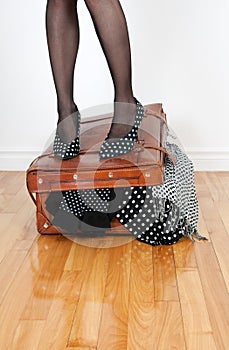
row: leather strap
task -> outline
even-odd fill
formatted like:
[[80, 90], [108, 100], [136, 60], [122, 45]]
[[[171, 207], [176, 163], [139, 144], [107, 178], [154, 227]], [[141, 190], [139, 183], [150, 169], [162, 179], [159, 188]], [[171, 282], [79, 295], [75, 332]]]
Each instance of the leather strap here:
[[36, 199], [35, 199], [33, 194], [30, 189], [28, 185], [27, 184], [27, 189], [32, 200], [36, 207], [37, 202], [36, 204]]
[[[167, 125], [166, 116], [167, 115], [163, 113], [163, 114], [157, 112], [152, 110], [148, 107], [143, 107], [144, 109], [144, 116], [147, 117], [148, 115], [152, 115], [160, 119]], [[110, 115], [105, 115], [97, 116], [97, 120], [100, 121], [110, 119], [112, 119], [112, 114], [108, 114]], [[88, 117], [81, 120], [81, 124], [86, 124], [92, 122], [94, 123], [94, 119], [92, 117]], [[162, 116], [164, 115], [164, 117]]]
[[176, 164], [176, 160], [174, 156], [168, 151], [163, 147], [157, 146], [153, 146], [149, 144], [144, 144], [144, 148], [151, 148], [162, 151], [164, 154], [168, 155], [174, 165]]
[[152, 115], [160, 119], [167, 125], [167, 121], [166, 120], [161, 114], [156, 112], [157, 111], [153, 111], [146, 107], [144, 107], [144, 114], [146, 118], [148, 114], [149, 115]]
[[[174, 165], [176, 164], [176, 160], [174, 156], [168, 151], [163, 147], [151, 145], [152, 144], [145, 144], [144, 142], [144, 147], [143, 146], [142, 144], [142, 148], [146, 148], [146, 149], [149, 148], [155, 149], [160, 151], [169, 156], [169, 157]], [[96, 153], [99, 151], [97, 150], [92, 150], [84, 149], [80, 151], [81, 155], [83, 153], [89, 152], [90, 153]]]

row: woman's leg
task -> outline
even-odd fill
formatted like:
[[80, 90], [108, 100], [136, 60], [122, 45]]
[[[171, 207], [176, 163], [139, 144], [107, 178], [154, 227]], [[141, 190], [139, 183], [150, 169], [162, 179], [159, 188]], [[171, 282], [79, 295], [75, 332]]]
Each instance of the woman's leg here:
[[119, 0], [85, 0], [85, 3], [90, 13], [99, 40], [108, 63], [114, 85], [115, 93], [114, 102], [114, 114], [113, 121], [110, 132], [109, 138], [116, 137], [121, 137], [127, 134], [130, 130], [135, 118], [136, 111], [136, 107], [132, 89], [131, 62], [131, 54], [127, 23]]
[[77, 0], [48, 0], [46, 10], [46, 28], [48, 48], [52, 70], [57, 96], [57, 109], [59, 117], [58, 122], [59, 133], [64, 142], [70, 142], [75, 136], [76, 126], [75, 124], [74, 111], [78, 110], [73, 98], [73, 82], [74, 70], [79, 44], [79, 27], [77, 9]]

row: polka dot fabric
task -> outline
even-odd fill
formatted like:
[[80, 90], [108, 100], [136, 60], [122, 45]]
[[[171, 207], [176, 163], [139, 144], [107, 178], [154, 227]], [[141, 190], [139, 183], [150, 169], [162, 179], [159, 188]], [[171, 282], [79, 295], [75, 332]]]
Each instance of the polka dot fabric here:
[[92, 190], [94, 189], [84, 190], [76, 190], [62, 191], [63, 199], [60, 204], [60, 209], [69, 212], [67, 213], [72, 213], [78, 217], [82, 217], [85, 212], [99, 211], [103, 212], [107, 212], [109, 207], [109, 201], [111, 197], [111, 193], [112, 189], [106, 188], [98, 189]]
[[[147, 244], [154, 245], [170, 245], [175, 243], [181, 238], [185, 236], [193, 240], [193, 235], [205, 239], [197, 233], [198, 211], [198, 205], [195, 188], [194, 179], [194, 168], [192, 163], [183, 150], [176, 142], [176, 137], [168, 132], [165, 148], [174, 155], [176, 162], [175, 166], [166, 155], [164, 171], [164, 184], [156, 186], [149, 186], [129, 187], [123, 188], [120, 197], [119, 204], [113, 213], [120, 223], [130, 231], [136, 239]], [[105, 188], [101, 189], [77, 190], [66, 191], [62, 192], [63, 198], [60, 204], [60, 209], [72, 213], [76, 216], [81, 217], [86, 211], [99, 211], [109, 213], [113, 197], [113, 189]]]
[[182, 232], [180, 229], [181, 223], [179, 223], [179, 211], [177, 207], [176, 212], [172, 211], [172, 206], [169, 200], [160, 199], [152, 197], [151, 193], [152, 186], [131, 188], [131, 193], [125, 192], [129, 200], [125, 207], [119, 210], [116, 214], [116, 216], [122, 224], [130, 230], [137, 240], [153, 245], [157, 245], [172, 244], [178, 241], [182, 236]]

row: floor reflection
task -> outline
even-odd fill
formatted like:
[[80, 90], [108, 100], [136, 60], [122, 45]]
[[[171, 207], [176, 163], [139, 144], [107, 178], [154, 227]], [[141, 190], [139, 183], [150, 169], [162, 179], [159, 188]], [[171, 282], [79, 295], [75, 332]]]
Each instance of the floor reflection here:
[[[105, 248], [95, 248], [77, 244], [62, 236], [44, 236], [37, 239], [29, 255], [33, 285], [32, 294], [26, 306], [23, 317], [30, 319], [41, 319], [46, 320], [47, 329], [59, 329], [59, 333], [54, 336], [59, 339], [60, 335], [68, 339], [68, 347], [97, 346], [101, 349], [110, 348], [127, 343], [130, 336], [129, 329], [137, 331], [146, 325], [150, 336], [155, 341], [159, 341], [163, 325], [168, 328], [168, 323], [162, 321], [173, 312], [177, 315], [179, 323], [181, 319], [176, 274], [176, 265], [185, 267], [192, 264], [193, 245], [190, 245], [189, 240], [185, 239], [174, 246], [159, 246], [153, 247], [135, 240], [119, 247]], [[171, 322], [171, 331], [175, 340], [180, 337], [178, 326], [174, 328]], [[157, 326], [158, 321], [161, 325], [160, 330]]]

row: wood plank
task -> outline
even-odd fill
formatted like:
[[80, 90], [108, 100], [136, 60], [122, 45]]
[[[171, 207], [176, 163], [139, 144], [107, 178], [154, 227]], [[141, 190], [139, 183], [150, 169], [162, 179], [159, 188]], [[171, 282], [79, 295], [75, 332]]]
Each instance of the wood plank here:
[[2, 177], [1, 182], [1, 193], [4, 194], [4, 193], [9, 194], [15, 195], [21, 188], [23, 185], [25, 181], [25, 172], [23, 171], [7, 171], [5, 175], [5, 176]]
[[[229, 172], [228, 172], [222, 176], [222, 173], [218, 172], [220, 173], [216, 173], [217, 178], [220, 184], [221, 184], [222, 192], [224, 193], [224, 197], [219, 201], [216, 202], [216, 205], [221, 218], [224, 225], [226, 229], [228, 234], [229, 234], [229, 215], [228, 217], [229, 209]], [[226, 175], [227, 173], [227, 177]]]
[[207, 184], [205, 190], [205, 194], [199, 197], [199, 203], [200, 203], [203, 215], [209, 234], [210, 234], [212, 243], [219, 261], [220, 265], [227, 287], [229, 292], [229, 262], [228, 255], [229, 237], [224, 225], [218, 212], [217, 207], [211, 196], [210, 191]]
[[87, 269], [85, 272], [85, 277], [81, 291], [79, 300], [74, 318], [70, 336], [68, 346], [82, 346], [96, 347], [97, 345], [103, 302], [109, 257], [109, 249], [91, 248], [93, 253], [94, 253], [93, 262], [87, 264]]
[[34, 238], [32, 239], [17, 239], [14, 244], [11, 251], [24, 250], [29, 251], [33, 243], [37, 237], [38, 236], [34, 236]]
[[[199, 233], [203, 236], [207, 238], [208, 242], [211, 242], [211, 237], [208, 231], [208, 230], [202, 211], [202, 209], [199, 205], [199, 215], [197, 228]], [[199, 202], [199, 199], [198, 200]]]
[[228, 199], [229, 199], [229, 172], [217, 172], [217, 176], [226, 194]]
[[1, 239], [2, 235], [6, 230], [12, 221], [13, 221], [14, 215], [13, 213], [0, 213], [0, 234], [1, 232], [0, 237], [0, 246], [1, 244]]
[[218, 177], [217, 178], [217, 173], [213, 172], [203, 172], [202, 175], [204, 181], [210, 191], [211, 195], [212, 198], [214, 202], [225, 201], [229, 200], [228, 199], [227, 195]]
[[[128, 345], [127, 349], [166, 349], [174, 348], [185, 349], [184, 339], [182, 326], [181, 313], [179, 302], [154, 302], [154, 293], [156, 298], [158, 295], [156, 285], [158, 281], [158, 271], [155, 272], [155, 278], [153, 272], [153, 264], [152, 257], [154, 260], [161, 259], [162, 264], [170, 266], [172, 261], [174, 266], [173, 255], [170, 247], [165, 247], [160, 251], [158, 247], [154, 247], [135, 241], [133, 245], [131, 265], [131, 274], [130, 287], [129, 306]], [[163, 295], [169, 298], [174, 297], [173, 287], [171, 288], [170, 283], [166, 283], [167, 273], [163, 279], [164, 284], [166, 291]], [[155, 265], [159, 264], [159, 260]]]
[[198, 229], [198, 231], [201, 235], [206, 237], [209, 240], [207, 241], [211, 241], [211, 237], [208, 231], [204, 216], [203, 217], [202, 208], [200, 201], [201, 198], [207, 198], [209, 194], [207, 186], [204, 179], [204, 172], [196, 172], [195, 175], [195, 183], [197, 196], [198, 200], [199, 208]]
[[229, 326], [229, 296], [227, 290], [214, 249], [210, 243], [198, 245], [195, 246], [195, 253], [197, 261], [204, 296], [206, 303], [211, 324], [212, 330], [216, 345], [218, 350], [223, 350], [228, 348], [229, 340], [229, 334], [228, 330]]
[[185, 342], [180, 303], [173, 301], [166, 302], [156, 302], [154, 311], [155, 311], [153, 320], [152, 335], [151, 347], [146, 348], [147, 350], [151, 348], [157, 350], [171, 349], [175, 349], [179, 350], [186, 349]]
[[11, 213], [0, 213], [0, 233], [1, 231], [0, 238], [0, 262], [8, 253], [13, 247], [17, 240], [30, 239], [34, 239], [37, 235], [37, 233], [34, 224], [34, 208], [28, 208], [27, 205], [29, 198], [28, 198], [24, 206], [21, 207], [19, 211], [15, 214]]
[[200, 171], [195, 171], [194, 176], [195, 186], [197, 186], [201, 188], [203, 190], [204, 187], [206, 187], [206, 184], [204, 178], [204, 173], [206, 172]]
[[100, 248], [93, 248], [77, 244], [60, 236], [41, 236], [37, 234], [35, 222], [35, 207], [26, 191], [23, 172], [0, 172], [1, 189], [0, 194], [1, 205], [0, 210], [0, 255], [2, 259], [0, 265], [0, 349], [43, 349], [47, 348], [55, 350], [72, 349], [82, 350], [125, 349], [161, 350], [168, 349], [227, 349], [229, 342], [229, 289], [228, 232], [229, 172], [196, 172], [195, 177], [200, 215], [198, 225], [199, 234], [210, 237], [208, 242], [193, 242], [185, 238], [172, 246], [154, 247], [135, 241], [108, 249], [101, 248], [115, 243], [116, 238], [109, 238], [113, 241], [99, 242], [95, 239], [88, 240], [89, 244], [101, 244]]
[[175, 244], [173, 245], [173, 249], [175, 264], [176, 268], [183, 268], [188, 267], [192, 268], [193, 267], [197, 267], [196, 262], [195, 253], [194, 249], [195, 243], [188, 239], [182, 239]]
[[229, 171], [215, 171], [215, 173], [216, 173], [218, 177], [222, 178], [227, 177], [225, 178], [229, 178]]
[[225, 227], [229, 235], [229, 214], [228, 216], [229, 210], [229, 191], [227, 193], [227, 186], [229, 190], [229, 176], [228, 177], [228, 182], [225, 181], [226, 177], [224, 175], [222, 183], [222, 176], [221, 178], [217, 175], [217, 171], [216, 173], [212, 173], [208, 172], [210, 173], [204, 173], [204, 177], [207, 184], [213, 200], [218, 210], [218, 212]]
[[0, 187], [2, 187], [2, 185], [1, 181], [4, 176], [7, 176], [5, 175], [9, 172], [0, 170], [0, 180], [1, 186]]
[[95, 350], [98, 348], [92, 347], [67, 347], [66, 350]]
[[[104, 233], [106, 234], [104, 236], [90, 237], [78, 237], [80, 236], [74, 237], [75, 238], [70, 237], [74, 242], [80, 245], [84, 245], [89, 247], [98, 248], [109, 248], [119, 246], [126, 244], [130, 242], [134, 239], [129, 232], [128, 236], [122, 236], [120, 235], [121, 229], [113, 228], [112, 229], [112, 233], [115, 236]], [[67, 235], [64, 236], [68, 237]], [[123, 234], [123, 229], [122, 232]]]
[[16, 350], [32, 350], [37, 349], [37, 347], [41, 334], [42, 330], [44, 326], [44, 321], [38, 320], [22, 320], [24, 321], [20, 321], [15, 333], [11, 348], [9, 349]]
[[173, 251], [173, 246], [157, 246], [153, 248], [153, 257], [154, 279], [154, 285], [155, 301], [179, 301], [178, 295], [176, 275], [174, 258]]
[[[186, 349], [185, 345], [181, 311], [179, 302], [173, 301], [162, 301], [164, 302], [146, 303], [140, 306], [140, 310], [136, 309], [135, 315], [138, 320], [139, 328], [132, 329], [133, 325], [134, 324], [130, 323], [130, 331], [128, 339], [128, 350], [136, 349], [147, 350], [155, 350], [174, 349], [181, 350]], [[145, 315], [143, 320], [142, 306], [146, 310], [148, 317]], [[140, 317], [138, 314], [140, 311]]]
[[[86, 247], [77, 245], [77, 244], [73, 242], [73, 243], [70, 250], [64, 267], [64, 271], [73, 271], [82, 270], [82, 261], [84, 258], [84, 253], [88, 252], [87, 251]], [[75, 265], [77, 266], [74, 266]]]
[[7, 244], [13, 239], [10, 236], [10, 231], [13, 224], [14, 214], [10, 213], [12, 214], [7, 213], [7, 214], [0, 213], [0, 262], [1, 262], [10, 249], [9, 250]]
[[4, 210], [7, 206], [10, 201], [14, 198], [14, 195], [13, 194], [9, 195], [11, 194], [7, 194], [3, 193], [5, 194], [0, 194], [0, 213], [4, 212]]
[[130, 293], [129, 299], [131, 303], [133, 301], [136, 299], [141, 300], [145, 302], [152, 303], [154, 302], [154, 285], [153, 280], [154, 282], [153, 265], [153, 252], [155, 247], [143, 243], [135, 240], [132, 243], [131, 265]]
[[[74, 316], [81, 293], [82, 285], [85, 279], [85, 274], [87, 271], [89, 266], [93, 263], [94, 255], [94, 251], [93, 249], [72, 243], [74, 249], [70, 249], [69, 256], [72, 251], [76, 251], [75, 258], [78, 262], [72, 264], [77, 268], [72, 270], [64, 270], [57, 289], [53, 297], [53, 302], [50, 308], [49, 312], [41, 338], [38, 349], [43, 350], [46, 346], [50, 349], [56, 350], [60, 349], [61, 350], [66, 348], [73, 321]], [[66, 267], [67, 262], [65, 264]]]
[[23, 310], [33, 290], [33, 285], [32, 281], [33, 275], [31, 267], [28, 255], [19, 269], [6, 294], [0, 306], [0, 349], [10, 349], [14, 338], [14, 334], [19, 322], [20, 317]]
[[19, 211], [15, 217], [17, 221], [18, 225], [19, 230], [20, 228], [20, 233], [21, 234], [17, 235], [17, 240], [33, 240], [36, 238], [40, 237], [40, 235], [37, 230], [36, 227], [36, 213], [32, 205], [28, 207], [28, 202], [27, 200], [25, 207], [23, 208], [27, 208], [27, 216], [25, 220], [24, 215], [24, 211], [21, 212], [21, 217]]
[[27, 254], [27, 250], [21, 250], [17, 251], [13, 250], [15, 251], [10, 251], [8, 255], [3, 259], [0, 265], [0, 281], [1, 279], [0, 288], [0, 305], [2, 302], [4, 297], [7, 292], [9, 287], [17, 274], [19, 269]]
[[62, 274], [57, 290], [53, 296], [53, 300], [46, 320], [44, 326], [39, 344], [37, 350], [49, 349], [52, 350], [61, 350], [67, 348], [68, 339], [73, 319], [76, 306], [77, 292], [77, 288], [73, 288], [79, 283], [79, 272], [73, 271], [66, 271]]
[[129, 313], [128, 336], [128, 345], [127, 349], [142, 349], [149, 348], [149, 338], [153, 330], [152, 323], [154, 308], [154, 294], [153, 258], [152, 251], [153, 247], [149, 246], [137, 241], [133, 241], [132, 245], [131, 268], [129, 295]]
[[[207, 198], [209, 196], [209, 192], [206, 182], [205, 184], [204, 176], [204, 172], [196, 172], [195, 175], [195, 184], [197, 196], [199, 201], [200, 198]], [[201, 205], [200, 208], [201, 209], [202, 209]]]
[[87, 272], [87, 264], [92, 265], [93, 263], [94, 256], [96, 253], [95, 248], [91, 247], [89, 247], [86, 245], [80, 245], [76, 243], [73, 242], [67, 259], [64, 268], [65, 271], [82, 271]]
[[116, 348], [122, 350], [127, 349], [128, 325], [128, 307], [130, 290], [129, 289], [130, 272], [131, 254], [132, 244], [130, 243], [123, 246], [112, 248], [110, 250], [110, 256], [105, 289], [102, 311], [100, 328], [97, 347], [101, 350], [112, 349]]
[[225, 229], [228, 235], [229, 235], [229, 199], [226, 201], [222, 201], [215, 203], [215, 205], [216, 207], [222, 222]]
[[31, 268], [33, 272], [33, 291], [25, 307], [21, 316], [21, 319], [29, 319], [36, 320], [34, 319], [44, 320], [46, 319], [57, 287], [64, 269], [65, 262], [69, 253], [72, 242], [60, 236], [39, 236], [36, 242], [36, 246], [34, 246], [30, 253]]
[[7, 200], [5, 200], [4, 205], [5, 206], [1, 206], [1, 212], [6, 213], [14, 213], [16, 214], [21, 207], [24, 206], [28, 199], [29, 199], [31, 203], [31, 207], [34, 206], [32, 202], [26, 189], [26, 188], [24, 184], [18, 191], [16, 194], [13, 194], [1, 195], [7, 197]]
[[215, 340], [214, 342], [213, 334], [206, 304], [203, 294], [200, 278], [197, 269], [193, 268], [177, 268], [177, 275], [180, 299], [182, 311], [184, 327], [184, 330], [187, 348], [188, 350], [199, 349], [204, 349], [209, 347], [211, 350], [216, 349]]

